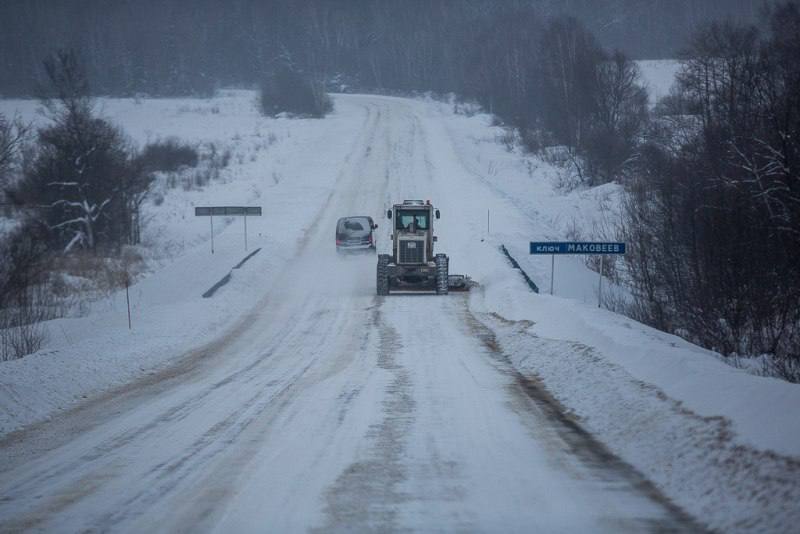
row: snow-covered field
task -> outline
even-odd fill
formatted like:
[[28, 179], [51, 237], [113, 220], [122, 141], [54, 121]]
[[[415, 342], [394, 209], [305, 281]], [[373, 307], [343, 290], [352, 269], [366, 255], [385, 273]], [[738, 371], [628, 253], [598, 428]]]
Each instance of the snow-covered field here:
[[[0, 366], [0, 484], [0, 525], [11, 528], [209, 530], [388, 530], [577, 531], [694, 528], [681, 509], [702, 525], [725, 531], [787, 531], [800, 519], [800, 427], [798, 386], [732, 369], [706, 351], [595, 306], [597, 277], [579, 258], [557, 258], [554, 296], [532, 294], [498, 249], [503, 243], [542, 289], [550, 287], [550, 259], [527, 255], [527, 241], [596, 235], [619, 190], [613, 185], [564, 193], [557, 188], [558, 169], [497, 143], [503, 132], [484, 115], [455, 115], [451, 104], [375, 96], [337, 95], [335, 113], [324, 120], [263, 119], [255, 112], [252, 92], [231, 91], [209, 100], [102, 100], [100, 109], [139, 142], [170, 136], [231, 150], [234, 156], [218, 181], [199, 191], [165, 190], [164, 203], [148, 205], [144, 239], [156, 251], [153, 272], [132, 286], [133, 329], [128, 331], [124, 292], [95, 303], [87, 317], [51, 321], [47, 346], [39, 353]], [[337, 257], [333, 248], [333, 222], [343, 214], [371, 214], [379, 223], [379, 249], [389, 247], [384, 208], [403, 198], [430, 198], [443, 212], [437, 227], [438, 247], [450, 255], [451, 272], [470, 274], [481, 285], [468, 295], [375, 297], [373, 256]], [[248, 220], [249, 250], [261, 250], [238, 269], [230, 270], [246, 255], [240, 218], [215, 227], [215, 254], [210, 254], [208, 219], [193, 217], [193, 204], [262, 204], [265, 216]], [[35, 117], [35, 104], [5, 100], [0, 108]], [[232, 279], [208, 300], [200, 295], [230, 271]]]

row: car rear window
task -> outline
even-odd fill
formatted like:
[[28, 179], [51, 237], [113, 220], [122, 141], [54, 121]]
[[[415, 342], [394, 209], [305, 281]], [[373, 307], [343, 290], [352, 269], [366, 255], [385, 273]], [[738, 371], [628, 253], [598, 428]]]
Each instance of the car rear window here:
[[360, 234], [368, 233], [370, 230], [370, 225], [369, 220], [365, 217], [355, 217], [353, 218], [347, 218], [339, 220], [338, 229], [339, 233]]

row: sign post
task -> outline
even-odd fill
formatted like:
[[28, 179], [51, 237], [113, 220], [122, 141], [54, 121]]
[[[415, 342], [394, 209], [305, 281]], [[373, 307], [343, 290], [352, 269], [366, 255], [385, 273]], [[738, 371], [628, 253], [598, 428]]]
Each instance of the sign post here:
[[214, 253], [214, 242], [213, 219], [213, 215], [228, 216], [244, 216], [244, 247], [246, 252], [248, 250], [247, 231], [247, 216], [262, 216], [262, 208], [259, 206], [252, 207], [238, 206], [208, 206], [206, 207], [195, 207], [195, 216], [209, 216], [211, 227], [211, 252]]
[[[626, 250], [626, 244], [617, 242], [530, 242], [530, 254], [540, 255], [547, 254], [551, 254], [551, 276], [550, 293], [553, 294], [554, 267], [554, 261], [555, 255], [596, 254], [602, 255], [617, 254], [625, 254]], [[602, 285], [603, 269], [604, 263], [601, 258], [599, 273], [598, 296], [598, 307], [600, 307], [602, 298]]]
[[599, 277], [598, 290], [598, 307], [602, 306], [601, 305], [602, 297], [602, 281], [603, 275], [604, 261], [602, 257], [601, 256], [600, 261]]

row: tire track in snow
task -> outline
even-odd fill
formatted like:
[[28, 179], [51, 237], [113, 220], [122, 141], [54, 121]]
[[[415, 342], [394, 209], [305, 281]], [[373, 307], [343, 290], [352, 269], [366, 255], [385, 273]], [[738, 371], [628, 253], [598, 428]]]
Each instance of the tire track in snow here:
[[[24, 482], [24, 486], [8, 487], [8, 495], [27, 495], [35, 489], [52, 485], [61, 486], [54, 495], [31, 511], [4, 526], [16, 531], [33, 528], [70, 506], [100, 491], [104, 485], [122, 473], [114, 467], [116, 453], [137, 442], [155, 441], [170, 427], [202, 409], [207, 398], [216, 391], [235, 387], [246, 373], [258, 378], [257, 368], [266, 362], [279, 350], [297, 351], [308, 338], [307, 333], [295, 331], [302, 321], [293, 321], [294, 327], [283, 331], [275, 339], [272, 346], [254, 363], [214, 383], [140, 427], [134, 427], [100, 444], [68, 464], [61, 465], [56, 471], [46, 471]], [[299, 369], [290, 368], [278, 379], [273, 375], [266, 384], [256, 384], [256, 393], [237, 406], [237, 411], [214, 424], [187, 446], [179, 450], [177, 455], [157, 462], [141, 476], [139, 483], [143, 489], [133, 493], [112, 513], [94, 520], [94, 527], [104, 529], [137, 515], [175, 489], [200, 468], [210, 464], [231, 445], [268, 409], [291, 391], [300, 379], [315, 363], [320, 353], [314, 353], [315, 358]], [[87, 472], [87, 465], [89, 473], [66, 485], [60, 484], [60, 479], [74, 473]], [[333, 325], [322, 322], [318, 331], [328, 333]], [[285, 346], [285, 339], [295, 337], [290, 346]]]
[[[384, 532], [397, 530], [397, 506], [411, 497], [399, 490], [399, 485], [407, 478], [402, 458], [406, 436], [414, 420], [415, 403], [411, 391], [411, 381], [409, 373], [394, 357], [403, 347], [398, 332], [384, 321], [382, 313], [378, 308], [374, 313], [371, 325], [379, 331], [377, 362], [379, 368], [389, 372], [391, 377], [386, 387], [382, 407], [382, 420], [377, 424], [371, 426], [366, 436], [369, 446], [366, 457], [349, 465], [326, 493], [325, 514], [328, 522], [318, 532], [375, 530]], [[385, 297], [378, 297], [380, 304]]]

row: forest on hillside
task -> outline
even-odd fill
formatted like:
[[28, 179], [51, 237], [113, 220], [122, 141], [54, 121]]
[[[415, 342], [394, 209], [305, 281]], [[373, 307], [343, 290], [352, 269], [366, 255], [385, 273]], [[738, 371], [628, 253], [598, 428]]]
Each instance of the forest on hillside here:
[[713, 19], [745, 23], [758, 21], [764, 0], [502, 0], [267, 0], [157, 0], [10, 0], [0, 3], [0, 96], [32, 96], [45, 80], [40, 68], [42, 58], [58, 48], [72, 48], [83, 56], [96, 95], [208, 95], [215, 87], [253, 85], [272, 69], [276, 57], [290, 57], [297, 67], [332, 82], [337, 81], [358, 89], [464, 91], [478, 56], [507, 32], [506, 24], [514, 24], [514, 34], [533, 32], [547, 18], [564, 15], [576, 17], [607, 50], [619, 49], [631, 58], [674, 58], [697, 28]]

